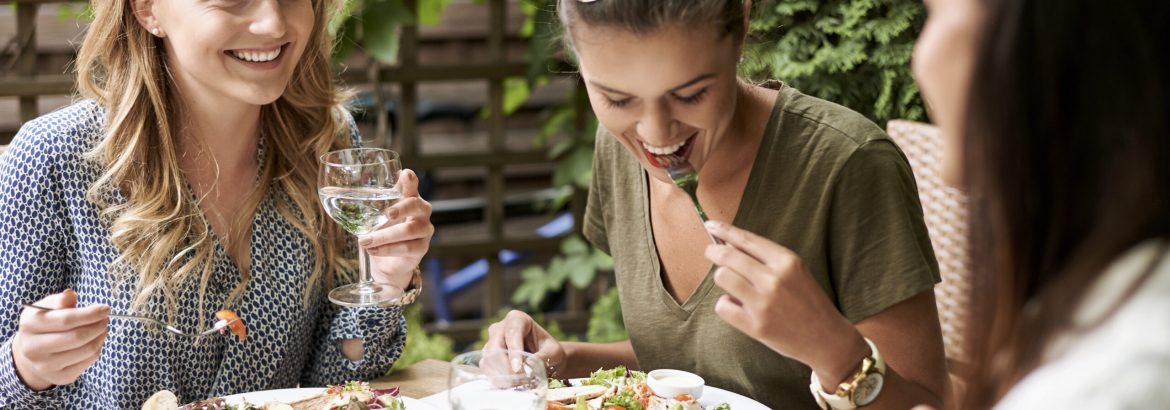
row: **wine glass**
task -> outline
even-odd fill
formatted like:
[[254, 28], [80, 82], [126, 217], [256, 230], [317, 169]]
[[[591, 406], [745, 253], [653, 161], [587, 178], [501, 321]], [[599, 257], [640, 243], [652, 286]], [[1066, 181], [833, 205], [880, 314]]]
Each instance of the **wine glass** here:
[[[318, 192], [326, 213], [346, 231], [358, 237], [368, 234], [388, 222], [384, 211], [399, 201], [402, 195], [395, 187], [402, 166], [397, 152], [378, 148], [354, 148], [329, 152], [320, 158], [320, 171], [318, 175]], [[401, 305], [414, 301], [400, 288], [391, 284], [375, 282], [370, 271], [370, 257], [364, 249], [359, 246], [359, 264], [360, 278], [358, 283], [340, 286], [330, 291], [328, 297], [335, 304], [354, 307]], [[411, 278], [413, 283], [420, 278]]]
[[515, 350], [486, 349], [460, 354], [453, 359], [449, 380], [448, 400], [453, 410], [546, 410], [547, 378], [543, 362], [533, 354]]

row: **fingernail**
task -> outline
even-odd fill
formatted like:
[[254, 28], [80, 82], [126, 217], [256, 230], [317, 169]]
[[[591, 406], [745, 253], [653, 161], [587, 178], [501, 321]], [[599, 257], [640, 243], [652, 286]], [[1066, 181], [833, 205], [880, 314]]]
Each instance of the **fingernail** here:
[[522, 367], [522, 360], [519, 358], [513, 358], [511, 362], [512, 371], [517, 372], [521, 371]]
[[704, 223], [704, 224], [707, 230], [712, 231], [718, 230], [722, 228], [723, 224], [721, 222], [713, 220], [709, 220], [705, 222]]
[[364, 247], [372, 244], [372, 239], [368, 237], [364, 237], [360, 239], [359, 240], [359, 245]]
[[398, 217], [399, 213], [399, 210], [395, 208], [390, 208], [386, 213], [387, 218], [390, 220], [394, 220]]

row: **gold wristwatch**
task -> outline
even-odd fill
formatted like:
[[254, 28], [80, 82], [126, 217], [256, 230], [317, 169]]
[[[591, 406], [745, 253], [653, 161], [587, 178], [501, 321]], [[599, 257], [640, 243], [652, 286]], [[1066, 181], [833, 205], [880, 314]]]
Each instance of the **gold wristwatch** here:
[[871, 354], [863, 359], [857, 371], [842, 382], [834, 393], [825, 392], [814, 371], [811, 378], [810, 390], [821, 409], [849, 410], [868, 405], [875, 400], [883, 387], [886, 370], [886, 365], [874, 343], [870, 339], [864, 338], [871, 350]]

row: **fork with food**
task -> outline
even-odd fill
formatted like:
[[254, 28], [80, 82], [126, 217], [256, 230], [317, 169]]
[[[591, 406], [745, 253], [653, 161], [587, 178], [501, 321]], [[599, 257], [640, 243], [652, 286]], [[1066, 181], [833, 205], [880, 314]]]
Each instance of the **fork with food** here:
[[[219, 320], [206, 330], [193, 332], [185, 332], [170, 324], [150, 317], [134, 315], [114, 314], [108, 314], [107, 316], [112, 319], [116, 319], [135, 320], [159, 326], [165, 331], [175, 335], [195, 339], [218, 332], [224, 334], [226, 330], [229, 330], [238, 337], [242, 343], [246, 337], [246, 331], [245, 324], [232, 310], [224, 309], [216, 312], [216, 316]], [[26, 303], [22, 307], [35, 309], [43, 311], [53, 311], [57, 309]]]

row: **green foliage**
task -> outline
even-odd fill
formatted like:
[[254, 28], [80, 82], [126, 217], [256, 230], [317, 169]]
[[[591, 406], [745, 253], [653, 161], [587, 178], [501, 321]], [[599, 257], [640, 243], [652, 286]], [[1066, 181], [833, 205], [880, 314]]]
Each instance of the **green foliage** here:
[[612, 269], [612, 261], [608, 255], [590, 246], [579, 236], [570, 236], [561, 243], [561, 254], [554, 257], [547, 268], [540, 266], [530, 266], [521, 271], [523, 282], [513, 294], [512, 302], [519, 305], [525, 305], [536, 310], [549, 293], [564, 289], [567, 282], [581, 290], [591, 284], [596, 277], [597, 272]]
[[922, 2], [915, 0], [764, 0], [755, 6], [750, 24], [750, 38], [740, 72], [749, 78], [782, 80], [806, 93], [847, 106], [882, 124], [891, 119], [900, 118], [922, 120], [926, 115], [917, 87], [911, 75], [909, 64], [914, 42], [925, 18]]
[[396, 60], [400, 42], [399, 29], [401, 25], [410, 24], [415, 21], [413, 13], [406, 6], [403, 0], [364, 0], [364, 7], [361, 14], [362, 28], [362, 44], [366, 52], [382, 63], [393, 64]]
[[400, 43], [400, 29], [402, 25], [417, 24], [433, 25], [438, 23], [442, 13], [449, 4], [451, 0], [417, 0], [417, 10], [408, 9], [404, 0], [347, 0], [342, 12], [329, 23], [330, 32], [335, 36], [334, 61], [341, 61], [355, 49], [359, 47], [380, 62], [393, 65], [396, 61]]
[[401, 355], [391, 368], [390, 372], [407, 368], [413, 364], [426, 359], [450, 360], [455, 356], [452, 338], [440, 334], [430, 335], [425, 332], [421, 318], [421, 304], [415, 304], [405, 309], [404, 314], [406, 318], [408, 330], [405, 347]]
[[73, 21], [93, 21], [94, 17], [94, 11], [91, 3], [62, 3], [57, 6], [57, 22], [62, 23]]
[[587, 340], [591, 342], [600, 343], [616, 342], [628, 339], [628, 334], [625, 328], [617, 288], [613, 287], [600, 297], [591, 308], [591, 315], [588, 326]]

